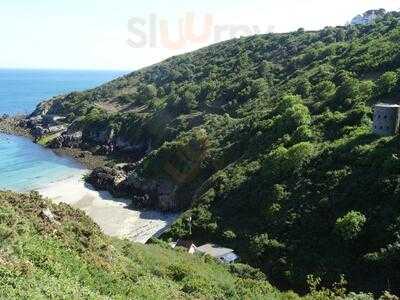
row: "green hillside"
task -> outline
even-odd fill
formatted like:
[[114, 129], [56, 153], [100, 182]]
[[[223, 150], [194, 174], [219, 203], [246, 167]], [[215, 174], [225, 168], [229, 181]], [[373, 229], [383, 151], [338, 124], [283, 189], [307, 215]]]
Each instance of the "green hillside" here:
[[[273, 283], [281, 288], [305, 292], [307, 276], [311, 274], [322, 279], [322, 285], [330, 286], [344, 275], [351, 290], [381, 293], [387, 289], [400, 294], [400, 137], [379, 137], [372, 134], [372, 106], [378, 102], [400, 102], [400, 13], [392, 12], [370, 25], [329, 28], [314, 32], [299, 31], [282, 34], [270, 34], [231, 40], [180, 56], [130, 74], [91, 91], [76, 93], [54, 99], [39, 106], [34, 115], [55, 114], [66, 116], [70, 132], [83, 131], [79, 147], [112, 156], [123, 151], [123, 143], [131, 146], [124, 156], [129, 162], [144, 159], [126, 169], [127, 180], [117, 186], [107, 185], [115, 193], [130, 197], [134, 205], [186, 211], [164, 238], [189, 237], [198, 242], [213, 241], [236, 249], [244, 261], [262, 269]], [[149, 189], [160, 182], [165, 183], [168, 193]], [[63, 146], [66, 139], [53, 144]]]
[[[109, 238], [103, 235], [98, 227], [82, 213], [65, 205], [56, 206], [34, 194], [24, 195], [0, 192], [0, 299], [40, 299], [44, 298], [75, 299], [117, 299], [180, 299], [195, 298], [199, 299], [248, 298], [260, 299], [266, 297], [273, 299], [283, 299], [287, 297], [277, 292], [265, 281], [262, 273], [245, 266], [239, 265], [229, 268], [215, 262], [210, 258], [195, 257], [186, 253], [169, 250], [167, 246], [146, 246]], [[45, 216], [45, 210], [50, 210], [54, 218]], [[290, 297], [297, 298], [294, 294], [286, 294]]]

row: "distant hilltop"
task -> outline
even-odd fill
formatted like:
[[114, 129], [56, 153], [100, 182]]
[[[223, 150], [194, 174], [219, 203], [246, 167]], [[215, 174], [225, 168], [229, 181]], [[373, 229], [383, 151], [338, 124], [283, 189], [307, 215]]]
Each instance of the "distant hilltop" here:
[[381, 9], [377, 10], [370, 10], [361, 15], [361, 14], [353, 18], [350, 24], [353, 25], [367, 25], [372, 23], [378, 18], [382, 17], [386, 14], [386, 10], [384, 9]]

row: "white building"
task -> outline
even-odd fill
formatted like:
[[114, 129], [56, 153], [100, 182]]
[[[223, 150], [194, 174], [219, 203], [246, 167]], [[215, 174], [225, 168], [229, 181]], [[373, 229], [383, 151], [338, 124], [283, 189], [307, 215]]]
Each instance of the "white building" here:
[[214, 244], [206, 244], [200, 247], [197, 247], [196, 252], [198, 252], [206, 254], [218, 259], [219, 260], [224, 263], [233, 263], [239, 259], [239, 256], [235, 253], [233, 249], [226, 248], [220, 247]]

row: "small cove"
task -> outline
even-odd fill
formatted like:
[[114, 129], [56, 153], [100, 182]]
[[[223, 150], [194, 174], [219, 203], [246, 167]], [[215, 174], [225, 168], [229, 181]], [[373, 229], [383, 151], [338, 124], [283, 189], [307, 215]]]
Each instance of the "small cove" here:
[[[80, 91], [98, 86], [124, 74], [122, 71], [89, 71], [57, 70], [24, 70], [0, 69], [0, 115], [5, 114], [15, 115], [21, 113], [26, 114], [32, 112], [38, 103], [54, 96], [74, 91]], [[0, 134], [0, 189], [23, 192], [41, 188], [51, 183], [71, 177], [82, 173], [83, 167], [71, 158], [58, 155], [51, 151], [35, 144], [30, 140], [22, 137]]]
[[[157, 236], [167, 228], [179, 216], [176, 214], [167, 214], [155, 211], [137, 211], [129, 208], [130, 200], [116, 199], [106, 192], [99, 192], [86, 185], [82, 178], [88, 171], [87, 169], [72, 158], [67, 156], [62, 156], [33, 142], [29, 139], [12, 135], [0, 134], [0, 190], [10, 190], [19, 192], [38, 191], [41, 195], [50, 199], [57, 203], [63, 202], [83, 211], [98, 224], [107, 235], [128, 239], [137, 242], [145, 243], [151, 236]], [[81, 90], [97, 86], [123, 74], [117, 72], [47, 71], [0, 70], [0, 114], [12, 114], [31, 112], [40, 101], [56, 95], [76, 90]]]

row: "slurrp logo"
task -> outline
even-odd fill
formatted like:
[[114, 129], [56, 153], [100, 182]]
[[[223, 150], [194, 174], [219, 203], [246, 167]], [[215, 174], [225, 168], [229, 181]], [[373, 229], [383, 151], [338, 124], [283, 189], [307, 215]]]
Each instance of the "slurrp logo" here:
[[[176, 22], [171, 22], [155, 14], [151, 14], [146, 18], [131, 18], [128, 23], [128, 29], [130, 36], [127, 42], [130, 47], [137, 48], [143, 48], [147, 47], [154, 48], [165, 48], [171, 50], [175, 50], [184, 49], [191, 46], [198, 45], [204, 45], [218, 42], [237, 37], [254, 35], [262, 33], [261, 27], [257, 25], [233, 24], [217, 25], [215, 18], [212, 14], [206, 14], [200, 17], [196, 16], [194, 12], [187, 12], [184, 17], [180, 18]], [[274, 27], [270, 25], [264, 33], [273, 32]]]

